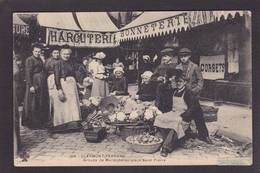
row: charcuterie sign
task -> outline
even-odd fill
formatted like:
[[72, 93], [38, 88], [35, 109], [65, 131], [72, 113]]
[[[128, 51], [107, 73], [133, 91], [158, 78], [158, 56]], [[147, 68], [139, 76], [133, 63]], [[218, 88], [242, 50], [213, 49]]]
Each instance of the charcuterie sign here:
[[114, 47], [118, 46], [119, 44], [116, 40], [116, 34], [114, 33], [102, 33], [96, 32], [80, 31], [62, 30], [51, 28], [47, 28], [46, 40], [47, 44], [52, 45], [66, 45], [64, 44], [74, 47], [91, 47], [95, 48]]

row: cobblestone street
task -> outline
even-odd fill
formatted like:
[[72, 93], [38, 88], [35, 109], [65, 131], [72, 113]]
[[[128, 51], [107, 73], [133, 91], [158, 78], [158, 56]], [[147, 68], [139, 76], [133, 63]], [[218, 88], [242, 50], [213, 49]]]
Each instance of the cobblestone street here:
[[[252, 139], [252, 110], [248, 108], [228, 105], [223, 105], [219, 107], [218, 117], [218, 121], [207, 123], [208, 129], [214, 144], [215, 145], [209, 145], [197, 139], [191, 139], [176, 150], [169, 154], [167, 158], [161, 157], [159, 152], [152, 154], [146, 154], [136, 153], [131, 150], [128, 143], [124, 141], [116, 133], [110, 133], [105, 140], [100, 143], [90, 143], [86, 141], [83, 132], [79, 132], [59, 134], [57, 139], [51, 138], [46, 130], [30, 130], [25, 127], [21, 127], [21, 136], [22, 150], [27, 152], [29, 156], [22, 158], [20, 157], [15, 159], [15, 166], [67, 166], [71, 165], [78, 166], [105, 165], [154, 165], [154, 163], [161, 165], [196, 165], [207, 164], [234, 165], [238, 164], [243, 165], [248, 165], [252, 163], [252, 155], [241, 153], [241, 146], [221, 138], [216, 138], [212, 135], [220, 128], [228, 129], [228, 131], [235, 132]], [[213, 105], [213, 102], [202, 102], [202, 104], [209, 105]], [[135, 92], [132, 87], [132, 92]]]

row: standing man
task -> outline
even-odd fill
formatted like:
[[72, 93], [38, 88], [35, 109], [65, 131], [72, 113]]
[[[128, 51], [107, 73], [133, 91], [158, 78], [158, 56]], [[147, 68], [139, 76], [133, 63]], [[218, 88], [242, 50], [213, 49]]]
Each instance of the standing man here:
[[33, 129], [37, 129], [44, 128], [48, 120], [48, 96], [47, 83], [46, 78], [43, 71], [44, 67], [43, 62], [40, 57], [42, 47], [41, 45], [36, 43], [32, 47], [32, 56], [26, 59], [25, 68], [26, 90], [25, 96], [24, 107], [25, 112], [23, 117], [22, 120], [22, 124], [27, 127]]
[[203, 83], [204, 83], [201, 71], [198, 65], [194, 63], [190, 60], [191, 56], [192, 53], [190, 49], [186, 48], [181, 48], [179, 52], [179, 56], [181, 63], [176, 67], [178, 68], [182, 70], [183, 70], [183, 75], [184, 75], [187, 82], [186, 86], [191, 92], [197, 96], [199, 96], [200, 93], [203, 87]]
[[[196, 64], [191, 61], [190, 62], [191, 55], [192, 53], [190, 49], [186, 48], [182, 48], [179, 52], [179, 56], [181, 63], [175, 68], [182, 70], [182, 75], [184, 79], [186, 82], [185, 86], [188, 92], [190, 92], [191, 97], [188, 99], [187, 104], [189, 105], [193, 105], [194, 110], [192, 111], [186, 111], [183, 115], [182, 113], [183, 123], [189, 126], [192, 119], [193, 120], [194, 120], [198, 131], [199, 139], [209, 144], [213, 144], [209, 136], [208, 132], [203, 115], [202, 109], [199, 105], [199, 95], [201, 91], [203, 88], [203, 79], [202, 74], [200, 68]], [[191, 135], [190, 132], [190, 128], [187, 132], [186, 130], [186, 135]]]

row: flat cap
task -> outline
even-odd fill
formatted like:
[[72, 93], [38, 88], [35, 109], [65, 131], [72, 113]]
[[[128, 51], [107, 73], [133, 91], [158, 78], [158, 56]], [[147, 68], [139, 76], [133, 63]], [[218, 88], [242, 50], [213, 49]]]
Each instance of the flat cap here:
[[186, 48], [181, 48], [179, 51], [179, 55], [190, 55], [192, 53], [190, 49]]

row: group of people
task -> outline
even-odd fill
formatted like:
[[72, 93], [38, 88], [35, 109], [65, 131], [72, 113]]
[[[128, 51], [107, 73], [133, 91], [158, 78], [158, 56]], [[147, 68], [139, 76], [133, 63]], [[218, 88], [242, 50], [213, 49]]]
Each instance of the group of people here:
[[[99, 52], [93, 57], [84, 57], [82, 60], [82, 65], [78, 67], [71, 58], [72, 50], [69, 46], [57, 47], [53, 47], [50, 58], [43, 62], [41, 57], [42, 47], [38, 44], [32, 45], [32, 55], [26, 59], [25, 66], [25, 74], [26, 88], [24, 100], [24, 113], [22, 117], [22, 125], [26, 126], [31, 129], [48, 128], [51, 136], [55, 138], [55, 132], [71, 130], [77, 130], [81, 128], [82, 113], [81, 106], [85, 104], [84, 101], [92, 97], [101, 98], [112, 95], [129, 95], [128, 90], [128, 83], [124, 71], [124, 65], [117, 60], [113, 65], [113, 74], [109, 76], [102, 61], [106, 56], [103, 52]], [[192, 120], [194, 120], [198, 131], [198, 138], [208, 143], [212, 143], [209, 137], [208, 131], [204, 120], [202, 110], [199, 103], [199, 95], [203, 85], [203, 80], [201, 72], [198, 66], [194, 63], [190, 61], [191, 51], [187, 48], [181, 48], [178, 54], [180, 64], [173, 56], [173, 50], [168, 48], [161, 51], [161, 63], [153, 72], [147, 69], [141, 74], [141, 80], [138, 92], [132, 97], [137, 100], [153, 102], [163, 114], [155, 118], [154, 126], [158, 128], [158, 133], [163, 136], [164, 141], [161, 152], [162, 157], [166, 155], [173, 150], [181, 137], [194, 135], [189, 126]], [[143, 59], [149, 59], [149, 55], [144, 55]], [[15, 70], [15, 75], [20, 72]]]
[[[178, 53], [178, 57], [173, 57], [173, 49], [168, 48], [161, 51], [161, 64], [153, 71], [145, 71], [141, 76], [142, 80], [138, 93], [137, 91], [136, 99], [143, 101], [155, 101], [155, 105], [163, 114], [156, 117], [155, 119], [154, 126], [157, 127], [157, 132], [164, 140], [161, 151], [161, 155], [165, 157], [177, 147], [180, 139], [192, 137], [197, 137], [201, 140], [207, 142], [208, 144], [212, 144], [205, 122], [199, 100], [199, 95], [203, 87], [203, 78], [199, 67], [190, 60], [192, 52], [187, 48], [180, 49]], [[192, 120], [194, 121], [198, 132], [198, 134], [195, 133], [190, 129]]]

